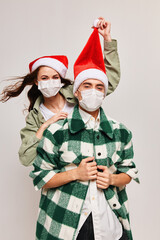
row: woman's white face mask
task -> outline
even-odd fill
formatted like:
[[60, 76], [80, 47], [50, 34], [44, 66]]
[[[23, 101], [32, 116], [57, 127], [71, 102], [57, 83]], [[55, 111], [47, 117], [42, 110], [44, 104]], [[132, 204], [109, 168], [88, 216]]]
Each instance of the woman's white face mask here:
[[61, 79], [55, 79], [57, 80], [50, 79], [52, 80], [44, 80], [38, 81], [38, 89], [41, 91], [42, 95], [48, 98], [54, 96], [58, 93], [62, 86], [64, 86], [64, 83], [61, 83]]
[[82, 100], [79, 101], [80, 106], [87, 111], [91, 112], [97, 110], [102, 104], [104, 97], [104, 93], [99, 91], [95, 89], [91, 89], [87, 90], [79, 91], [81, 92]]

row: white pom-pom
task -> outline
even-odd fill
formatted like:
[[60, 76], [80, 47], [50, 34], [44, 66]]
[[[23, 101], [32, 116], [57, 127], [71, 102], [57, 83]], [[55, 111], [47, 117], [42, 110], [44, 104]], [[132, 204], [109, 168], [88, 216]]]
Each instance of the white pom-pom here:
[[97, 28], [98, 28], [98, 25], [99, 19], [95, 19], [93, 23], [93, 26]]

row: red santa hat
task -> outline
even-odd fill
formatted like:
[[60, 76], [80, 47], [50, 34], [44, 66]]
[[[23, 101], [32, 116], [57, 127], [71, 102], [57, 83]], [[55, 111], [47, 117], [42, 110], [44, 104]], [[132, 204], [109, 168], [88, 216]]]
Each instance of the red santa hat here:
[[73, 91], [74, 94], [82, 82], [88, 79], [97, 79], [103, 82], [105, 87], [105, 92], [107, 92], [108, 86], [108, 79], [106, 75], [106, 73], [103, 56], [102, 50], [100, 42], [99, 35], [97, 28], [94, 28], [94, 30], [89, 39], [87, 43], [79, 56], [76, 61], [74, 65], [74, 79], [75, 79]]
[[60, 76], [64, 78], [66, 74], [68, 67], [68, 58], [66, 56], [60, 55], [56, 55], [58, 56], [44, 56], [36, 59], [29, 64], [29, 68], [30, 72], [32, 72], [38, 68], [38, 67], [43, 66], [47, 66], [52, 68], [57, 71], [60, 75]]

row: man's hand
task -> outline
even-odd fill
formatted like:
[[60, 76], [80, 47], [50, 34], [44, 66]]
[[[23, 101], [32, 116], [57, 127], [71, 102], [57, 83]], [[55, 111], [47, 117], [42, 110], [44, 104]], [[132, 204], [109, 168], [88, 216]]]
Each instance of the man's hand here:
[[98, 171], [97, 176], [97, 178], [96, 183], [98, 188], [103, 189], [107, 189], [111, 183], [111, 174], [109, 172], [108, 168], [106, 166], [98, 165], [97, 168], [103, 171], [101, 172]]
[[90, 157], [83, 159], [79, 165], [75, 170], [76, 170], [76, 176], [77, 180], [86, 181], [91, 180], [95, 180], [97, 177], [97, 164], [94, 160], [94, 157]]
[[97, 18], [99, 19], [99, 21], [97, 25], [98, 31], [104, 38], [104, 40], [109, 42], [113, 41], [111, 39], [111, 35], [110, 30], [111, 32], [111, 23], [108, 21], [107, 21], [102, 17]]

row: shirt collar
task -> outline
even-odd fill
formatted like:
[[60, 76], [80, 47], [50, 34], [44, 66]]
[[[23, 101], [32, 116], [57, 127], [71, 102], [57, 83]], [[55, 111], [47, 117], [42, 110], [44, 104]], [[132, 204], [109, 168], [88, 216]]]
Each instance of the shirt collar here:
[[85, 124], [86, 125], [92, 120], [96, 121], [95, 122], [95, 123], [99, 123], [100, 119], [100, 112], [99, 110], [98, 115], [96, 119], [94, 119], [94, 117], [92, 115], [85, 111], [80, 108], [79, 107], [79, 112], [83, 121]]
[[[86, 128], [86, 124], [92, 116], [84, 111], [80, 109], [78, 105], [76, 105], [72, 113], [67, 116], [70, 132], [74, 134], [75, 133], [81, 130]], [[102, 108], [100, 108], [99, 114], [96, 120], [100, 119], [100, 123], [99, 128], [98, 130], [102, 131], [108, 136], [111, 138], [113, 138], [113, 128], [112, 124], [107, 118]]]
[[86, 124], [92, 117], [92, 115], [88, 113], [80, 108], [79, 107], [79, 112], [84, 123]]

